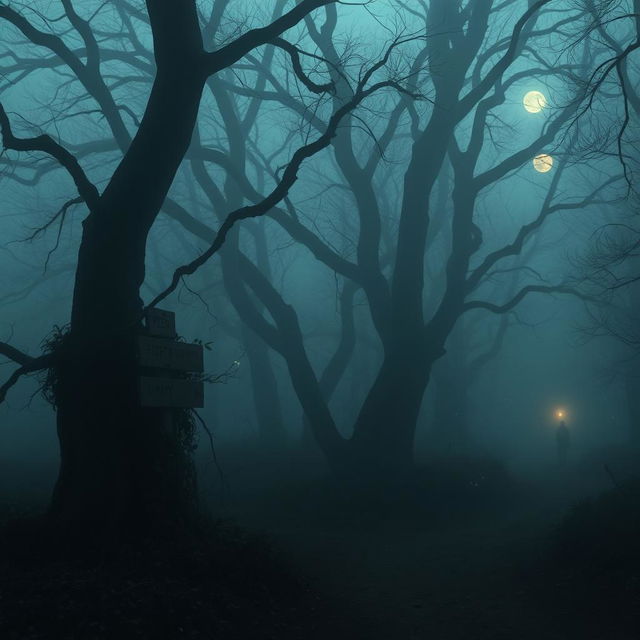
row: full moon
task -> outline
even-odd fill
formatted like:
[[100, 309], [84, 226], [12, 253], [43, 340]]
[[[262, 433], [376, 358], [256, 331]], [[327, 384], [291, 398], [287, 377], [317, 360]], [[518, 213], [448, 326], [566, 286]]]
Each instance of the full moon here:
[[523, 101], [523, 105], [527, 112], [532, 113], [538, 113], [544, 109], [547, 105], [547, 100], [544, 94], [539, 91], [530, 91], [524, 96]]
[[546, 154], [540, 154], [535, 156], [533, 160], [533, 165], [535, 170], [541, 173], [545, 173], [551, 170], [553, 166], [553, 159], [550, 155]]

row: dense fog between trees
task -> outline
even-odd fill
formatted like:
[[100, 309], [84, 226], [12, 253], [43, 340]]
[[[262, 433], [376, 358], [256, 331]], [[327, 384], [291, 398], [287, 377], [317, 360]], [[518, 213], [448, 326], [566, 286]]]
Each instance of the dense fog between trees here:
[[[458, 507], [471, 531], [487, 512], [505, 514], [536, 502], [549, 524], [573, 504], [633, 482], [640, 436], [637, 174], [639, 8], [636, 0], [377, 0], [370, 2], [212, 0], [10, 2], [0, 5], [0, 381], [0, 503], [50, 511], [56, 523], [102, 539], [105, 530], [147, 531], [198, 499], [201, 511], [284, 536], [285, 544], [298, 549], [276, 505], [315, 514], [318, 529], [365, 506], [381, 514], [396, 501], [426, 520]], [[202, 346], [205, 371], [185, 376], [204, 385], [204, 406], [195, 410], [140, 406], [136, 344], [151, 307], [175, 312], [177, 342]], [[568, 445], [558, 436], [561, 423], [569, 429]]]
[[[408, 300], [381, 284], [390, 300], [371, 303], [361, 278], [382, 279], [393, 285], [405, 232], [400, 219], [428, 206], [427, 246], [410, 278], [423, 281], [416, 310], [427, 324], [442, 306], [445, 289], [461, 286], [445, 272], [453, 259], [469, 260], [469, 273], [506, 246], [547, 207], [558, 209], [527, 234], [523, 246], [495, 263], [465, 300], [505, 306], [527, 286], [567, 287], [584, 296], [585, 256], [596, 250], [603, 225], [628, 224], [634, 208], [616, 151], [616, 127], [622, 127], [625, 107], [613, 72], [594, 96], [587, 85], [613, 51], [598, 30], [582, 36], [591, 18], [587, 5], [551, 3], [530, 19], [508, 69], [475, 98], [473, 91], [505, 55], [511, 32], [527, 3], [483, 4], [458, 12], [455, 3], [410, 6], [380, 2], [368, 7], [330, 7], [290, 33], [307, 78], [318, 85], [331, 81], [336, 90], [310, 91], [295, 74], [287, 50], [273, 47], [256, 51], [207, 84], [194, 140], [168, 195], [197, 222], [184, 222], [166, 205], [150, 232], [142, 297], [147, 303], [170, 283], [174, 269], [198, 256], [226, 213], [268, 192], [295, 150], [317, 134], [366, 69], [383, 57], [391, 42], [399, 43], [377, 75], [404, 86], [412, 97], [391, 86], [368, 98], [339, 129], [334, 145], [306, 162], [285, 201], [263, 217], [239, 225], [222, 261], [213, 258], [160, 306], [177, 311], [178, 332], [186, 340], [207, 342], [206, 372], [225, 384], [207, 386], [204, 416], [219, 442], [280, 448], [304, 439], [303, 411], [284, 359], [272, 347], [288, 335], [236, 265], [234, 251], [258, 270], [279, 301], [295, 310], [303, 347], [318, 382], [342, 347], [346, 352], [325, 397], [340, 435], [349, 438], [383, 361], [384, 345], [371, 314], [390, 311], [397, 297], [400, 316]], [[444, 448], [494, 453], [515, 466], [543, 464], [554, 456], [554, 412], [561, 407], [568, 411], [577, 450], [628, 442], [633, 429], [624, 389], [629, 350], [608, 337], [586, 340], [594, 331], [593, 314], [575, 294], [534, 292], [506, 311], [470, 310], [456, 319], [441, 346], [416, 423], [417, 456]], [[98, 34], [101, 72], [116, 109], [110, 116], [90, 93], [92, 68], [82, 33], [66, 17], [13, 6], [3, 7], [3, 101], [16, 135], [48, 133], [75, 154], [98, 189], [104, 188], [143, 114], [153, 75], [152, 39], [142, 6], [115, 4], [77, 9]], [[3, 339], [34, 356], [54, 326], [67, 326], [83, 212], [72, 183], [55, 161], [43, 154], [6, 152], [3, 157], [3, 217], [2, 221]], [[33, 377], [10, 391], [3, 406], [2, 457], [19, 476], [38, 467], [54, 469], [57, 456], [53, 414], [37, 393], [39, 381]], [[210, 50], [271, 17], [265, 6], [217, 2], [209, 26]], [[86, 69], [81, 77], [50, 49], [27, 41], [14, 12], [42, 33], [54, 34]], [[435, 119], [453, 108], [453, 95], [473, 99], [440, 150], [428, 138]], [[424, 171], [425, 201], [410, 201], [410, 171]], [[606, 33], [623, 47], [630, 40], [629, 24], [621, 20]], [[528, 91], [541, 91], [545, 107], [531, 114], [522, 102]], [[538, 174], [531, 160], [544, 152], [554, 158], [551, 172]], [[452, 222], [469, 205], [468, 229], [452, 229]], [[437, 415], [438, 398], [449, 395], [449, 416]], [[448, 56], [457, 46], [470, 48], [465, 60]], [[465, 253], [451, 244], [467, 240], [475, 245]], [[633, 122], [624, 133], [623, 142], [634, 140]], [[411, 363], [398, 362], [397, 377]], [[287, 3], [274, 3], [274, 15]]]

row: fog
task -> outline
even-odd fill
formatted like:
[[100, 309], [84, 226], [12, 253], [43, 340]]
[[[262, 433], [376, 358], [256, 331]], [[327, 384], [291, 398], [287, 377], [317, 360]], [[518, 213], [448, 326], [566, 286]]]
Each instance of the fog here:
[[[89, 558], [158, 536], [162, 562], [195, 531], [213, 531], [206, 556], [244, 558], [241, 569], [222, 568], [189, 611], [167, 614], [162, 635], [143, 603], [162, 578], [131, 578], [140, 588], [139, 603], [124, 617], [90, 609], [55, 622], [46, 607], [27, 632], [18, 601], [39, 602], [32, 591], [60, 555], [57, 541], [31, 568], [11, 564], [5, 575], [19, 577], [21, 591], [0, 580], [0, 626], [10, 638], [83, 637], [466, 638], [632, 638], [637, 624], [637, 469], [640, 434], [637, 268], [638, 3], [555, 0], [378, 0], [362, 3], [212, 0], [21, 3], [0, 4], [0, 377], [0, 521], [7, 530], [7, 550], [51, 537], [89, 549]], [[202, 353], [203, 368], [144, 361], [141, 334], [162, 351]], [[154, 308], [175, 313], [175, 334], [153, 330]], [[264, 585], [269, 598], [236, 589], [236, 573]], [[306, 585], [303, 597], [279, 590], [292, 574]], [[144, 379], [165, 385], [160, 395], [145, 397]], [[75, 601], [62, 585], [54, 612]], [[241, 546], [255, 534], [267, 550]], [[217, 521], [240, 527], [220, 535]], [[599, 617], [586, 613], [593, 601], [603, 608]], [[223, 592], [225, 605], [206, 605]]]

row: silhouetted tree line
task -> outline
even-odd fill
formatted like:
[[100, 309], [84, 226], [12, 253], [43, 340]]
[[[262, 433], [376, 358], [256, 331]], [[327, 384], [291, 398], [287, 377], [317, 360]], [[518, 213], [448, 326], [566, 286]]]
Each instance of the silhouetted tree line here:
[[[626, 62], [636, 46], [622, 31], [606, 31], [604, 6], [558, 7], [557, 0], [382, 3], [384, 43], [357, 43], [339, 4], [330, 0], [303, 0], [290, 9], [286, 0], [271, 2], [269, 19], [234, 19], [228, 0], [212, 2], [207, 14], [192, 0], [130, 2], [119, 0], [108, 7], [62, 0], [61, 17], [0, 4], [0, 21], [15, 42], [4, 46], [0, 115], [6, 178], [31, 189], [66, 170], [68, 199], [42, 228], [65, 224], [70, 208], [85, 212], [77, 259], [68, 263], [76, 275], [68, 329], [50, 351], [34, 358], [3, 342], [0, 352], [18, 366], [0, 389], [1, 401], [21, 376], [46, 369], [52, 374], [62, 462], [50, 513], [55, 522], [104, 534], [188, 516], [183, 464], [175, 465], [175, 433], [161, 428], [163, 411], [138, 406], [135, 343], [146, 307], [158, 305], [182, 284], [198, 281], [200, 296], [225, 309], [229, 302], [242, 326], [225, 325], [243, 343], [251, 373], [253, 401], [264, 447], [281, 448], [286, 438], [273, 355], [281, 356], [304, 414], [305, 425], [339, 479], [358, 484], [392, 481], [410, 472], [419, 413], [437, 361], [436, 424], [442, 441], [467, 438], [466, 394], [478, 372], [498, 351], [519, 304], [532, 294], [590, 296], [579, 284], [543, 271], [534, 249], [557, 217], [571, 213], [579, 226], [585, 209], [611, 204], [629, 172], [616, 168], [579, 180], [575, 167], [585, 160], [578, 126], [609, 74], [616, 72], [625, 104], [620, 134], [610, 143], [619, 146], [636, 99]], [[331, 352], [318, 357], [296, 306], [280, 283], [273, 257], [279, 242], [289, 242], [312, 256], [335, 280], [337, 314]], [[544, 152], [557, 159], [530, 220], [510, 219], [508, 234], [496, 234], [482, 208], [514, 175], [532, 170], [531, 159]], [[194, 240], [201, 249], [164, 282], [145, 272], [148, 240], [162, 213], [170, 219], [170, 239], [188, 255]], [[42, 78], [66, 91], [53, 116], [35, 125], [20, 119], [21, 97], [11, 89]], [[556, 92], [538, 127], [526, 134], [507, 122], [512, 99], [538, 81]], [[358, 413], [349, 425], [340, 424], [330, 403], [349, 376], [357, 349], [368, 356], [367, 372], [359, 383]], [[488, 339], [474, 346], [469, 328], [488, 312], [498, 316]], [[297, 187], [321, 193], [313, 219], [292, 194]], [[356, 17], [371, 9], [366, 5], [348, 8]], [[143, 301], [140, 289], [146, 284], [153, 293]], [[212, 294], [214, 281], [223, 283], [224, 292]], [[609, 143], [601, 143], [603, 157], [611, 153]]]

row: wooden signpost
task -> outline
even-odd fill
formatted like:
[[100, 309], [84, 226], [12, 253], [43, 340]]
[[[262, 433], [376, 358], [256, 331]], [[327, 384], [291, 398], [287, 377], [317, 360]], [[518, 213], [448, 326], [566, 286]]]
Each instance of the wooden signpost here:
[[144, 407], [169, 408], [200, 408], [204, 406], [204, 385], [202, 381], [176, 377], [176, 374], [195, 373], [202, 373], [204, 369], [203, 349], [202, 345], [176, 342], [175, 316], [173, 312], [149, 308], [145, 315], [147, 334], [138, 336], [138, 364], [143, 369], [139, 378], [139, 395], [140, 405]]
[[146, 327], [149, 335], [161, 337], [172, 338], [176, 338], [175, 319], [175, 313], [169, 311], [152, 308], [146, 311], [145, 315]]
[[138, 336], [138, 361], [140, 366], [165, 369], [186, 372], [203, 372], [204, 368], [203, 355], [203, 349], [201, 345], [177, 342], [172, 340], [145, 336]]

